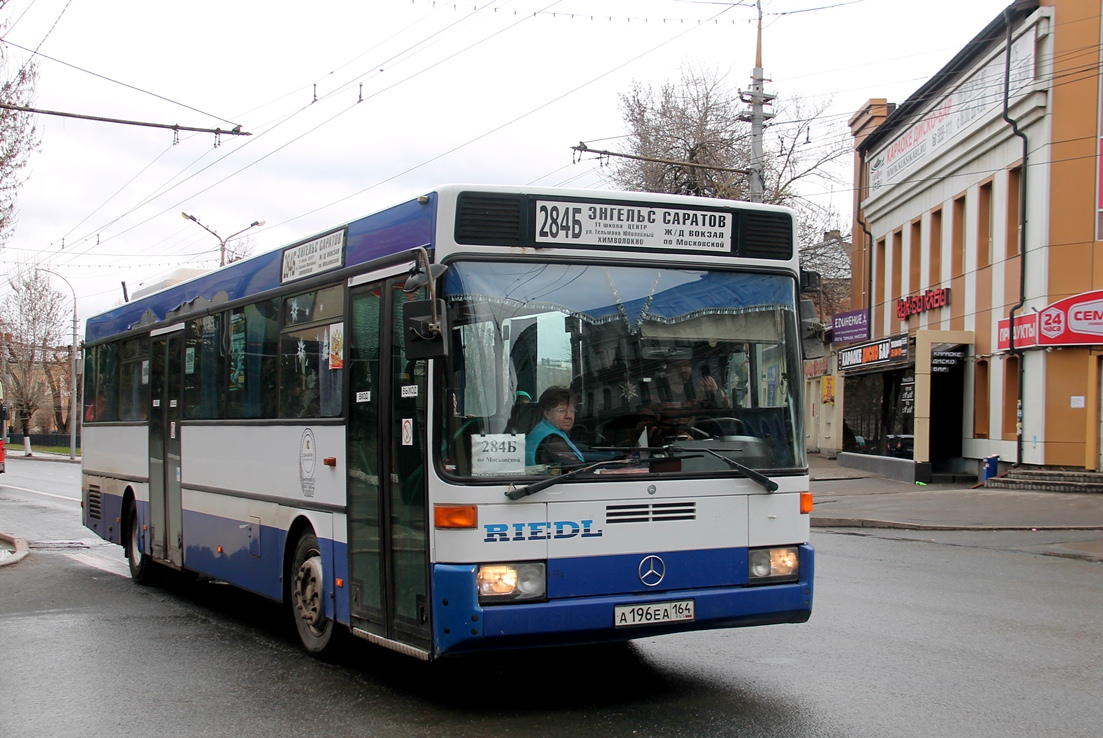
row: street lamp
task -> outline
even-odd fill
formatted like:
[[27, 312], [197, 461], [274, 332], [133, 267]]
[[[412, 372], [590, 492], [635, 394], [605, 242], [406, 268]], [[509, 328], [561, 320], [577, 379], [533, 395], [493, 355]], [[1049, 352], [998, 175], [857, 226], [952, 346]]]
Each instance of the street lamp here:
[[62, 279], [69, 287], [73, 294], [72, 358], [71, 377], [71, 390], [69, 422], [70, 428], [70, 459], [75, 461], [77, 414], [77, 376], [78, 346], [77, 342], [78, 326], [77, 303], [75, 290], [67, 279], [61, 275], [48, 269], [38, 267], [37, 271], [46, 272]]
[[220, 266], [225, 266], [226, 260], [226, 244], [235, 237], [249, 230], [254, 227], [260, 227], [264, 225], [266, 221], [255, 221], [245, 228], [225, 238], [221, 238], [216, 232], [199, 221], [196, 217], [185, 212], [181, 212], [182, 218], [192, 221], [216, 237], [220, 243]]

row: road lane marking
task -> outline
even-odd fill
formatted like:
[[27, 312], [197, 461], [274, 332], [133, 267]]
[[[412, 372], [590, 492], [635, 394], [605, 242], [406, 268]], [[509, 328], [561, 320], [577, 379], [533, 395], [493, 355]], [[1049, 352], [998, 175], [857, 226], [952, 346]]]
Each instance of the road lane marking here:
[[108, 558], [92, 553], [66, 553], [65, 556], [75, 561], [108, 573], [125, 577], [129, 577], [129, 566], [125, 559]]
[[76, 498], [67, 496], [48, 493], [28, 488], [7, 484], [0, 484], [0, 488], [7, 488], [45, 496], [76, 502], [81, 502], [80, 498]]

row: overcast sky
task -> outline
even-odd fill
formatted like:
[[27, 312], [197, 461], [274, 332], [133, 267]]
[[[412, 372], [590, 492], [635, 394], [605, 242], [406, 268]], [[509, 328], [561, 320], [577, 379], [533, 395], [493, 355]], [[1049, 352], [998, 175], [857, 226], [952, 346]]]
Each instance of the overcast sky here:
[[[131, 293], [179, 267], [217, 268], [219, 240], [180, 215], [184, 210], [224, 237], [262, 219], [266, 226], [249, 231], [255, 253], [275, 249], [449, 182], [609, 188], [597, 160], [575, 161], [572, 144], [617, 150], [624, 143], [618, 97], [636, 82], [657, 86], [676, 79], [687, 64], [721, 71], [733, 89], [747, 88], [754, 59], [756, 12], [752, 3], [695, 2], [687, 0], [508, 0], [468, 3], [433, 0], [323, 0], [308, 4], [278, 0], [195, 0], [172, 4], [150, 0], [8, 0], [4, 55], [9, 68], [40, 52], [36, 109], [207, 129], [240, 127], [249, 137], [173, 131], [40, 115], [41, 149], [31, 157], [15, 236], [0, 256], [5, 271], [30, 261], [61, 273], [75, 289], [81, 320], [121, 302], [123, 280]], [[948, 61], [1007, 5], [1000, 0], [763, 0], [763, 65], [779, 107], [794, 98], [831, 104], [811, 138], [844, 136], [846, 120], [870, 97], [902, 101]], [[834, 204], [846, 212], [851, 193], [837, 190]]]

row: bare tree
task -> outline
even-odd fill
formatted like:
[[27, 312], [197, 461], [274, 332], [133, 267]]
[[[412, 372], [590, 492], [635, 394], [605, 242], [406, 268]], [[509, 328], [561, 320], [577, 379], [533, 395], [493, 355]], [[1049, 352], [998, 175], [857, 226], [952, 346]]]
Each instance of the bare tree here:
[[[622, 117], [630, 132], [626, 152], [642, 159], [617, 159], [608, 177], [620, 189], [747, 200], [750, 179], [745, 172], [751, 164], [751, 130], [743, 118], [744, 107], [737, 90], [729, 85], [724, 75], [716, 71], [683, 68], [679, 83], [665, 83], [657, 90], [637, 83], [629, 93], [620, 96]], [[834, 276], [849, 275], [849, 251], [824, 248], [824, 233], [838, 228], [843, 219], [838, 213], [802, 194], [802, 186], [823, 191], [836, 180], [830, 165], [851, 154], [845, 135], [816, 136], [827, 143], [812, 142], [812, 125], [825, 126], [824, 115], [830, 101], [815, 105], [798, 97], [781, 106], [768, 129], [764, 147], [764, 202], [794, 207], [798, 216], [798, 241], [803, 255], [819, 269]]]
[[[11, 107], [29, 107], [33, 100], [38, 71], [33, 59], [20, 63], [8, 57], [10, 47], [0, 44], [0, 247], [9, 240], [15, 227], [17, 193], [23, 183], [23, 170], [30, 154], [38, 145], [38, 135], [32, 114]], [[9, 0], [0, 0], [0, 13], [5, 9]], [[0, 21], [0, 33], [6, 28], [6, 23]]]
[[643, 159], [618, 160], [609, 177], [621, 189], [735, 199], [743, 198], [747, 178], [741, 174], [714, 168], [744, 169], [749, 165], [750, 131], [739, 119], [740, 101], [725, 88], [723, 78], [714, 72], [703, 73], [687, 68], [682, 71], [680, 83], [666, 82], [657, 90], [637, 82], [629, 93], [619, 96], [622, 116], [631, 133], [626, 152]]
[[255, 247], [252, 237], [248, 235], [231, 240], [227, 243], [226, 250], [226, 263], [228, 264], [248, 258], [253, 254]]
[[3, 352], [0, 358], [0, 373], [11, 412], [13, 426], [28, 434], [32, 431], [32, 419], [37, 410], [52, 409], [54, 398], [50, 388], [50, 373], [66, 371], [52, 364], [65, 362], [65, 351], [57, 348], [62, 339], [66, 313], [66, 296], [53, 288], [47, 274], [24, 264], [10, 274], [7, 281], [11, 290], [0, 303], [0, 334], [3, 340]]

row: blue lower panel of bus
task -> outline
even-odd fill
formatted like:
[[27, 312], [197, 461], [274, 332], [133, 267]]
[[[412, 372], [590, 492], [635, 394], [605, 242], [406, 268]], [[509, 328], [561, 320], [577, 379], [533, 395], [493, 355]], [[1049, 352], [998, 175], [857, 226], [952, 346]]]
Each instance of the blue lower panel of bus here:
[[[282, 599], [282, 555], [287, 532], [271, 526], [261, 525], [258, 519], [243, 521], [184, 510], [183, 515], [184, 539], [184, 564], [187, 569], [227, 582], [275, 600]], [[325, 554], [331, 550], [331, 542], [319, 540], [325, 567], [332, 567], [332, 557]]]
[[[626, 592], [622, 594], [560, 597], [530, 604], [480, 606], [475, 589], [475, 566], [436, 564], [433, 568], [435, 655], [532, 646], [580, 644], [632, 639], [662, 634], [697, 630], [806, 622], [811, 615], [814, 553], [810, 545], [800, 547], [800, 580], [794, 583], [753, 586], [729, 585]], [[614, 607], [693, 600], [694, 620], [617, 628], [614, 624]], [[609, 583], [618, 580], [622, 557], [586, 558], [586, 581]], [[549, 572], [563, 569], [563, 562], [548, 561]], [[597, 589], [587, 583], [583, 589]]]

